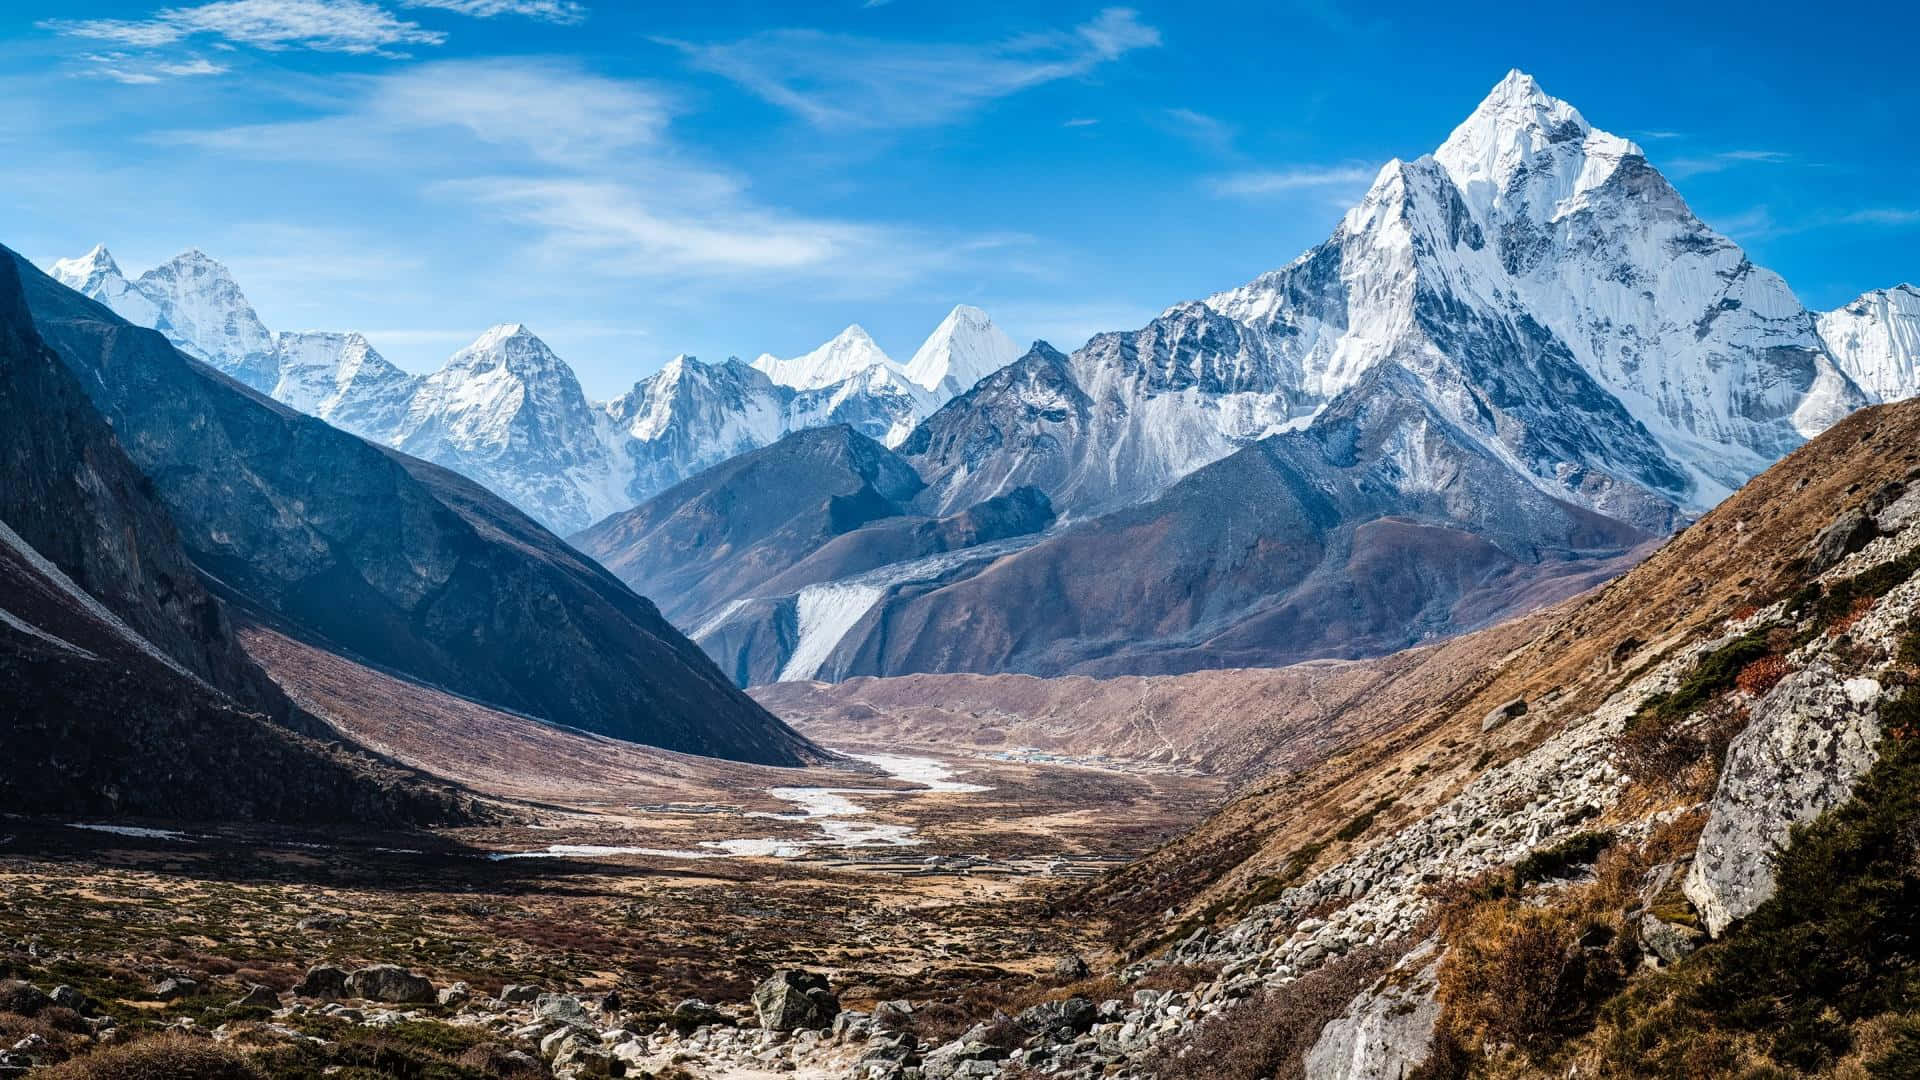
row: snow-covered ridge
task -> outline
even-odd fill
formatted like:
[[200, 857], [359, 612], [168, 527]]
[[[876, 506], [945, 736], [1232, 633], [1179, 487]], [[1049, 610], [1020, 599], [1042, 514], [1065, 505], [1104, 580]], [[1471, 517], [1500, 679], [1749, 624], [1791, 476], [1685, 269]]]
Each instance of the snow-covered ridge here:
[[1899, 400], [1920, 392], [1920, 290], [1908, 283], [1891, 288], [1869, 292], [1843, 307], [1818, 315], [1818, 330], [1839, 365], [1856, 384], [1880, 401]]
[[713, 366], [683, 354], [612, 401], [590, 402], [570, 367], [521, 322], [490, 328], [435, 372], [416, 377], [387, 362], [358, 332], [310, 331], [270, 334], [225, 267], [196, 249], [129, 282], [103, 245], [85, 255], [52, 263], [50, 274], [134, 323], [160, 330], [184, 351], [284, 403], [356, 434], [451, 468], [487, 486], [559, 533], [573, 533], [732, 456], [770, 444], [792, 431], [843, 422], [892, 447], [963, 386], [959, 383], [1013, 349], [1005, 335], [978, 308], [956, 307], [915, 355], [935, 384], [923, 387], [856, 325], [809, 353], [786, 360], [767, 357], [756, 363], [779, 377], [732, 359]]

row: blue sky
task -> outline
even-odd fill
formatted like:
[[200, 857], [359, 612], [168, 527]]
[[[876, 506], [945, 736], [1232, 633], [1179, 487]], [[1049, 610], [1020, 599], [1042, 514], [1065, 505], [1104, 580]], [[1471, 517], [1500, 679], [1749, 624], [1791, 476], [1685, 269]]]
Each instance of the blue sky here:
[[982, 305], [1015, 337], [1072, 348], [1096, 330], [1134, 328], [1171, 303], [1242, 282], [1320, 241], [1384, 160], [1430, 152], [1510, 67], [1523, 68], [1601, 127], [1638, 140], [1702, 216], [1787, 278], [1810, 306], [1832, 307], [1867, 289], [1920, 278], [1920, 133], [1912, 52], [1920, 15], [1891, 4], [1841, 14], [1763, 5], [1554, 7], [1302, 3], [932, 4], [922, 0], [631, 4], [594, 0], [237, 0], [96, 4], [15, 0], [0, 21], [0, 240], [42, 262], [105, 241], [131, 275], [192, 245], [228, 262], [271, 328], [363, 329], [391, 360], [424, 371], [496, 321], [529, 323], [604, 397], [684, 350], [706, 357], [802, 352], [857, 320], [902, 361], [953, 303]]

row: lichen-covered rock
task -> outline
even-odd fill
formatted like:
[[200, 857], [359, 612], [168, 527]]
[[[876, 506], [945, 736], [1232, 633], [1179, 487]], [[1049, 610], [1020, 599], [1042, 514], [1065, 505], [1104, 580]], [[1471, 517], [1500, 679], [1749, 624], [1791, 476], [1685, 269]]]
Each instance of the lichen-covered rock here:
[[1431, 939], [1404, 956], [1387, 975], [1353, 1001], [1343, 1015], [1327, 1024], [1305, 1059], [1305, 1074], [1308, 1080], [1399, 1080], [1427, 1059], [1440, 1009], [1435, 994], [1442, 949]]
[[1700, 931], [1690, 926], [1667, 922], [1648, 914], [1642, 916], [1638, 928], [1639, 939], [1646, 950], [1661, 963], [1673, 964], [1693, 952], [1697, 947], [1703, 935]]
[[345, 985], [347, 996], [389, 1003], [429, 1003], [436, 1000], [435, 988], [429, 979], [396, 965], [380, 964], [358, 969], [346, 976]]
[[1786, 845], [1794, 825], [1809, 821], [1846, 799], [1857, 780], [1875, 761], [1880, 733], [1875, 704], [1881, 693], [1880, 683], [1866, 678], [1844, 679], [1823, 656], [1783, 680], [1752, 707], [1753, 721], [1731, 743], [1695, 860], [1682, 887], [1715, 937], [1733, 922], [1753, 912], [1773, 894], [1777, 853]]
[[823, 1029], [829, 1027], [839, 1011], [839, 1004], [823, 976], [795, 969], [779, 969], [757, 987], [751, 998], [761, 1027], [773, 1031], [791, 1031], [803, 1029]]

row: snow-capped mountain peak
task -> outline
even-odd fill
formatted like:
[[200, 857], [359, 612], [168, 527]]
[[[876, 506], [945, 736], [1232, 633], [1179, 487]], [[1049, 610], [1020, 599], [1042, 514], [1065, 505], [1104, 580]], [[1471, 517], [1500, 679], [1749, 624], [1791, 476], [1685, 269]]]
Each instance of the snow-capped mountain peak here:
[[1869, 394], [1882, 401], [1900, 400], [1920, 392], [1920, 289], [1904, 283], [1891, 288], [1871, 291], [1842, 307], [1816, 316], [1820, 333], [1841, 369]]
[[944, 400], [965, 392], [981, 379], [1018, 359], [1022, 353], [1016, 343], [995, 325], [985, 311], [969, 305], [956, 305], [926, 340], [905, 367], [905, 375], [921, 388], [935, 392]]
[[[273, 338], [225, 266], [197, 249], [191, 249], [141, 275], [131, 286], [153, 306], [149, 317], [137, 320], [162, 332], [179, 348], [262, 392], [270, 392], [278, 379]], [[137, 315], [121, 310], [122, 316], [134, 321]]]
[[122, 317], [138, 325], [153, 327], [158, 318], [158, 311], [152, 299], [141, 292], [126, 278], [104, 244], [98, 244], [83, 256], [57, 260], [48, 268], [51, 277], [84, 295], [101, 303]]
[[1513, 195], [1517, 178], [1539, 220], [1556, 218], [1577, 195], [1605, 181], [1625, 158], [1643, 156], [1640, 148], [1629, 140], [1593, 128], [1573, 105], [1545, 93], [1531, 76], [1517, 70], [1511, 71], [1434, 153], [1468, 203], [1484, 217], [1487, 209], [1505, 204]]
[[97, 244], [83, 256], [56, 260], [49, 269], [50, 276], [82, 293], [89, 293], [96, 284], [107, 277], [125, 277], [104, 244]]
[[753, 362], [754, 367], [768, 375], [774, 382], [800, 390], [820, 389], [835, 384], [876, 365], [898, 367], [860, 325], [854, 323], [825, 344], [799, 357], [782, 360], [765, 353]]

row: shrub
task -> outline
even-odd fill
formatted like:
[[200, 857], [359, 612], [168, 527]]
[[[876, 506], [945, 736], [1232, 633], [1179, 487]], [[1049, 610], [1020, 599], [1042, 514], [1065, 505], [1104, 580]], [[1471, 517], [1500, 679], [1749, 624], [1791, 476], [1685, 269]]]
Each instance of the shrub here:
[[1611, 996], [1625, 980], [1626, 970], [1619, 955], [1609, 948], [1619, 937], [1614, 928], [1601, 922], [1581, 922], [1574, 911], [1526, 906], [1511, 901], [1483, 906], [1452, 942], [1441, 967], [1440, 999], [1444, 1002], [1447, 1035], [1460, 1046], [1471, 1049], [1509, 1044], [1532, 1056], [1542, 1056], [1590, 1027], [1600, 1002]]
[[1787, 668], [1784, 658], [1773, 654], [1756, 659], [1741, 669], [1735, 681], [1737, 688], [1745, 693], [1756, 696], [1766, 693], [1785, 676]]
[[39, 1080], [262, 1080], [262, 1074], [241, 1055], [209, 1041], [172, 1034], [164, 1034], [110, 1047], [36, 1073]]

